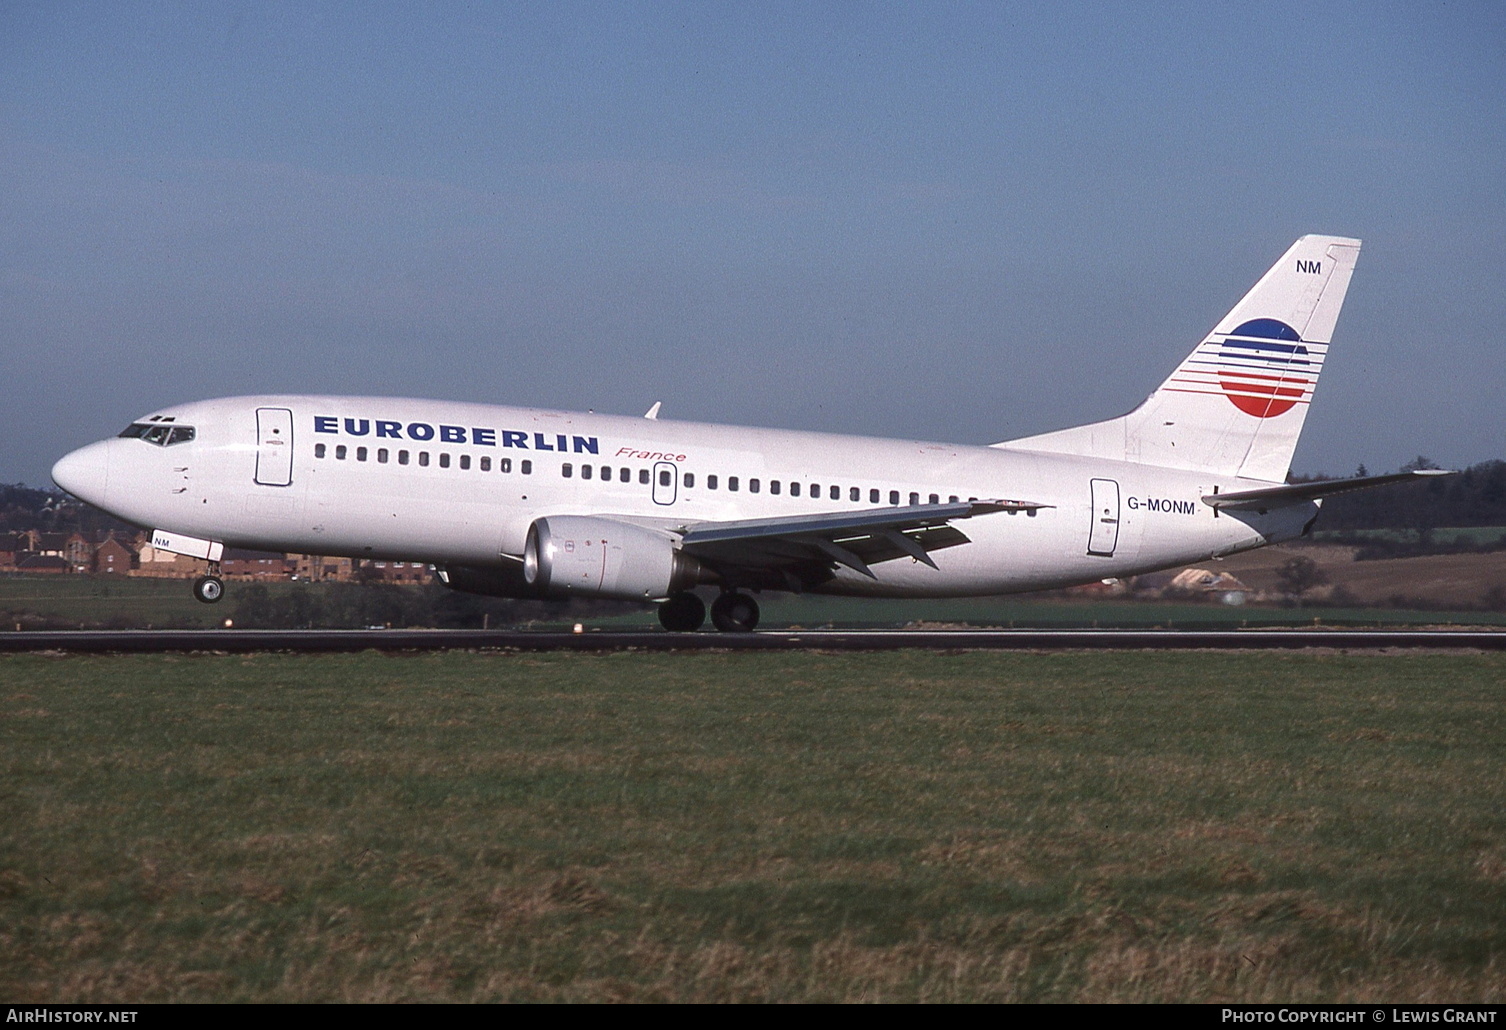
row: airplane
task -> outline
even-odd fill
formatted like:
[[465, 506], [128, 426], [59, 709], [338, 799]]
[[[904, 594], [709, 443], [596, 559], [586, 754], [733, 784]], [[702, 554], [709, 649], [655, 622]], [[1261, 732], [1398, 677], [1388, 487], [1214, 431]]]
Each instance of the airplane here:
[[602, 598], [656, 603], [665, 630], [697, 631], [707, 616], [696, 588], [715, 588], [710, 620], [721, 631], [748, 632], [758, 625], [760, 591], [919, 598], [995, 595], [1128, 577], [1295, 539], [1310, 532], [1325, 496], [1440, 473], [1435, 470], [1289, 484], [1289, 469], [1361, 246], [1357, 239], [1309, 234], [1296, 242], [1138, 408], [1118, 418], [985, 446], [874, 438], [674, 421], [659, 417], [659, 403], [641, 418], [405, 398], [280, 395], [234, 397], [171, 405], [136, 419], [118, 435], [67, 453], [51, 470], [57, 484], [75, 497], [150, 531], [154, 547], [208, 561], [192, 592], [208, 604], [224, 595], [219, 563], [226, 546], [425, 563], [453, 590], [513, 598]]

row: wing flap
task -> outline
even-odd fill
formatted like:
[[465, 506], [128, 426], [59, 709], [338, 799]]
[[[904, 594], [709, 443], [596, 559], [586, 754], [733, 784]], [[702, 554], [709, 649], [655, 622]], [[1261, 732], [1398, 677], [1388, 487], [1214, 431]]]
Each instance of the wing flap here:
[[909, 557], [935, 567], [928, 552], [971, 542], [964, 533], [950, 525], [950, 521], [1009, 511], [1036, 511], [1051, 505], [1012, 500], [989, 500], [917, 505], [809, 515], [687, 525], [682, 535], [682, 550], [708, 564], [749, 568], [778, 569], [813, 563], [843, 565], [873, 578], [869, 565]]

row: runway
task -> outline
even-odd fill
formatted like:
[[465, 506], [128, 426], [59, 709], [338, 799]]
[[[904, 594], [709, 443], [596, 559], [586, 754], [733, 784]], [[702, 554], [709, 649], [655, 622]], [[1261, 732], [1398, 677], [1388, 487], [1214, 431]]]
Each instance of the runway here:
[[772, 630], [741, 634], [646, 631], [539, 632], [495, 630], [289, 630], [52, 631], [0, 633], [0, 652], [129, 653], [198, 652], [317, 652], [481, 650], [614, 652], [618, 651], [813, 650], [817, 651], [960, 650], [1313, 649], [1318, 648], [1347, 650], [1436, 649], [1506, 650], [1506, 631], [1442, 630], [1338, 630], [1308, 628], [1212, 631], [1153, 630]]

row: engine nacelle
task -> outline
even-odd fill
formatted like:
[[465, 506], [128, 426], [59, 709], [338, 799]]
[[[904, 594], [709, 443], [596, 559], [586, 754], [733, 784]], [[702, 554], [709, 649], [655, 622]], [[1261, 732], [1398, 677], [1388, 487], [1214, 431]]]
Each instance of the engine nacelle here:
[[657, 600], [702, 581], [701, 564], [675, 547], [671, 534], [609, 518], [581, 516], [551, 516], [535, 520], [527, 533], [522, 576], [530, 586], [551, 597], [583, 596], [634, 600]]

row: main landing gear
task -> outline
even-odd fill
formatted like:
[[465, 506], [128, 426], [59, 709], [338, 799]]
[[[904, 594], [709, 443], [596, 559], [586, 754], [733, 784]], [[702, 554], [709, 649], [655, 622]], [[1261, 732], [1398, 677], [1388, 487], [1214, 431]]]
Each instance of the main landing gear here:
[[[757, 625], [759, 618], [759, 608], [755, 600], [749, 595], [729, 590], [721, 595], [711, 605], [711, 619], [716, 628], [724, 632], [751, 632]], [[706, 607], [699, 597], [688, 591], [673, 594], [660, 605], [658, 615], [663, 628], [672, 632], [693, 632], [702, 626], [706, 617]]]
[[757, 603], [750, 595], [730, 591], [720, 595], [711, 605], [711, 619], [717, 629], [726, 632], [750, 632], [758, 625], [760, 611]]
[[224, 585], [220, 575], [220, 568], [218, 563], [211, 563], [208, 570], [208, 574], [200, 577], [195, 580], [192, 587], [194, 597], [202, 603], [211, 604], [218, 602], [224, 596]]
[[687, 591], [674, 594], [661, 604], [658, 611], [659, 620], [664, 628], [672, 632], [692, 632], [700, 628], [705, 621], [706, 609], [704, 603], [693, 593]]

